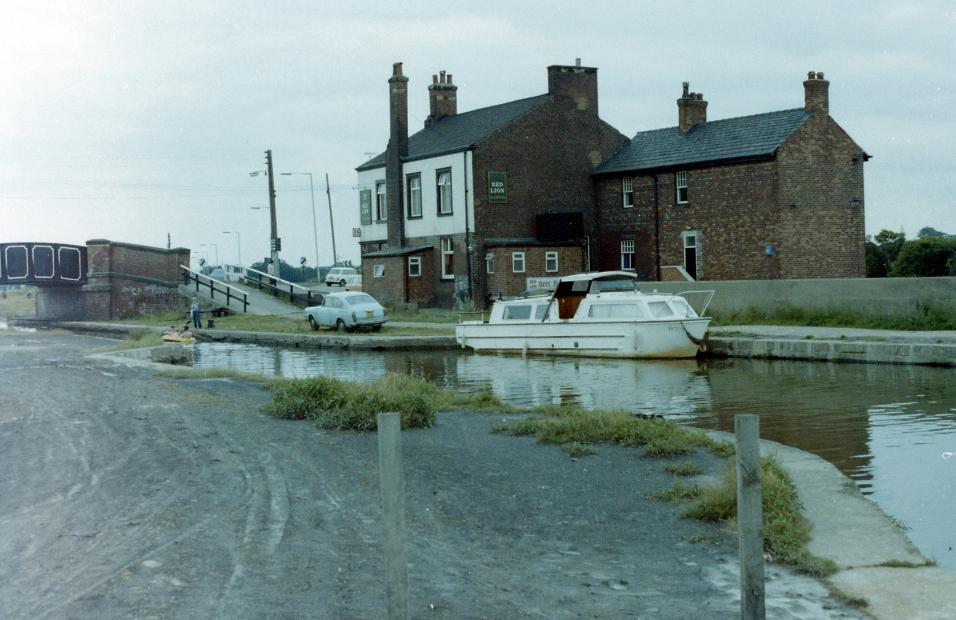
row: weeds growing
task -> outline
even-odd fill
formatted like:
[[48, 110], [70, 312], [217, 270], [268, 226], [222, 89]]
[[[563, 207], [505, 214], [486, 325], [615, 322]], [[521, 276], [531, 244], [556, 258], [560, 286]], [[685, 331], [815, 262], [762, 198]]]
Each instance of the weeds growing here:
[[929, 304], [921, 304], [913, 314], [899, 316], [866, 314], [847, 311], [819, 310], [809, 310], [791, 306], [780, 310], [768, 311], [753, 307], [739, 313], [715, 314], [714, 318], [717, 323], [724, 325], [751, 325], [755, 324], [861, 328], [899, 330], [956, 330], [956, 315], [944, 308]]
[[[802, 516], [796, 491], [789, 476], [773, 456], [761, 458], [761, 488], [764, 523], [764, 549], [774, 560], [792, 566], [801, 573], [821, 577], [833, 574], [838, 569], [832, 561], [814, 556], [807, 551], [806, 546], [810, 539], [810, 526]], [[731, 460], [721, 482], [714, 486], [704, 487], [695, 502], [683, 510], [683, 516], [708, 521], [725, 521], [736, 517], [736, 495], [737, 491], [735, 461]]]

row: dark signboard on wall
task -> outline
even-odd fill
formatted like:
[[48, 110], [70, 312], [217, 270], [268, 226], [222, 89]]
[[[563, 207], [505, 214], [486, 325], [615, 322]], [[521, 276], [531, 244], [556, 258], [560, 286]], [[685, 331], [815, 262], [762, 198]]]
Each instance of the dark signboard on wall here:
[[504, 203], [508, 201], [507, 177], [507, 173], [503, 171], [488, 171], [488, 201], [491, 203]]
[[371, 190], [367, 189], [360, 191], [360, 215], [361, 225], [371, 225], [372, 221], [372, 197]]

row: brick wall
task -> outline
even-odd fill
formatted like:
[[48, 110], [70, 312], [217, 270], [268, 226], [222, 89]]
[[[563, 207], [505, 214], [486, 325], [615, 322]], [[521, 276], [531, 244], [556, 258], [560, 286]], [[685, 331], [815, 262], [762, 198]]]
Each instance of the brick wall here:
[[[584, 271], [586, 258], [584, 248], [577, 246], [515, 246], [487, 248], [486, 254], [494, 255], [494, 274], [484, 273], [487, 290], [487, 299], [516, 296], [526, 290], [528, 277], [550, 277], [570, 275]], [[525, 252], [525, 272], [516, 274], [512, 268], [512, 256], [513, 252]], [[558, 252], [558, 272], [546, 272], [546, 253], [554, 251]], [[482, 272], [486, 271], [483, 265]]]
[[[392, 305], [396, 303], [404, 303], [406, 294], [404, 272], [404, 256], [390, 256], [388, 257], [367, 257], [362, 260], [362, 273], [363, 289], [374, 297], [383, 305]], [[382, 277], [374, 277], [374, 270], [376, 265], [383, 265], [384, 271]]]
[[781, 258], [780, 278], [831, 277], [865, 277], [864, 195], [862, 149], [828, 116], [816, 114], [779, 149], [779, 173], [781, 192], [780, 254]]
[[85, 313], [90, 320], [105, 320], [180, 309], [182, 303], [178, 288], [180, 281], [180, 265], [189, 265], [190, 251], [184, 248], [166, 249], [102, 240], [87, 241], [89, 273], [89, 283], [83, 287]]

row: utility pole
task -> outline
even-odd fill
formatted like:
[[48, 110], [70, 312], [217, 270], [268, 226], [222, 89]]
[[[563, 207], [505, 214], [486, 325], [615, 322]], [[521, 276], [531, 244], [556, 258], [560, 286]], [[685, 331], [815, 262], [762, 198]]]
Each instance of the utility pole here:
[[269, 272], [274, 277], [280, 277], [280, 273], [279, 252], [281, 248], [281, 241], [278, 237], [277, 232], [276, 203], [276, 195], [274, 186], [272, 153], [271, 149], [265, 151], [267, 168], [268, 185], [270, 209], [270, 222], [271, 226], [270, 241], [271, 260]]
[[337, 262], [337, 254], [336, 249], [333, 216], [330, 193], [330, 189], [328, 173], [325, 173], [326, 184], [326, 188], [329, 210], [331, 234], [333, 254], [333, 267]]

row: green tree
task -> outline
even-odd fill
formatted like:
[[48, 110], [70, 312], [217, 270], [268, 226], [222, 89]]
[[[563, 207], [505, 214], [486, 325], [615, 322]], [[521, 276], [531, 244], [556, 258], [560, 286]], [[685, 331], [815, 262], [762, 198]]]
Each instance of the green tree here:
[[939, 231], [934, 228], [930, 227], [924, 227], [918, 231], [917, 236], [919, 238], [930, 237], [947, 238], [952, 236], [948, 234], [940, 231]]
[[905, 234], [901, 232], [895, 232], [883, 229], [872, 240], [866, 243], [866, 261], [867, 277], [884, 277], [888, 275], [905, 241]]
[[956, 255], [956, 238], [925, 237], [920, 239], [905, 242], [889, 273], [892, 277], [936, 277], [950, 275], [954, 255]]

